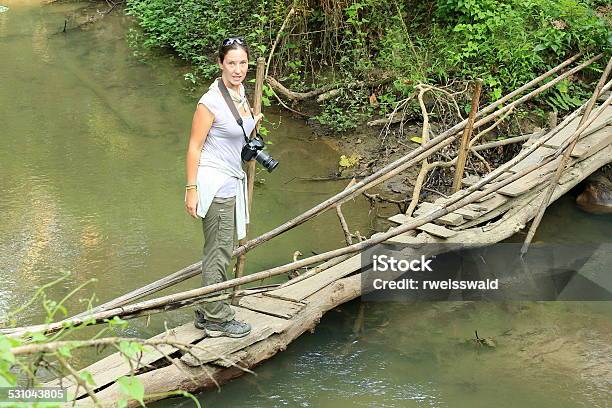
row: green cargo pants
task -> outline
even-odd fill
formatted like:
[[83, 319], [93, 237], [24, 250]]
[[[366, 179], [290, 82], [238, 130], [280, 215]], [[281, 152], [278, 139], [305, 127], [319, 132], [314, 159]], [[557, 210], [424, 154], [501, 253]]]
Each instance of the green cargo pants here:
[[[215, 197], [202, 221], [204, 240], [202, 266], [202, 285], [206, 286], [227, 280], [227, 269], [230, 264], [234, 247], [235, 227], [235, 197], [227, 198]], [[224, 322], [232, 320], [235, 314], [228, 300], [199, 304], [196, 309], [206, 320], [214, 322]], [[215, 292], [209, 296], [219, 296], [223, 292]], [[230, 293], [229, 289], [223, 293]]]

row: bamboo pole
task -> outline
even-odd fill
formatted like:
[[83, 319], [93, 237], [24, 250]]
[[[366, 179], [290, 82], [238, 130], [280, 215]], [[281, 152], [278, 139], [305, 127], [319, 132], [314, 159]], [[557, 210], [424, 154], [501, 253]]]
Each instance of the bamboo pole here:
[[332, 258], [309, 270], [305, 273], [280, 285], [279, 288], [282, 288], [293, 285], [303, 280], [311, 277], [344, 261], [348, 259], [353, 255], [347, 254], [334, 258]]
[[[115, 316], [126, 318], [132, 318], [193, 305], [209, 294], [281, 274], [316, 263], [367, 249], [398, 235], [414, 229], [482, 198], [519, 179], [537, 169], [553, 161], [558, 155], [552, 154], [541, 162], [527, 167], [479, 192], [478, 190], [493, 181], [517, 163], [533, 152], [566, 126], [586, 106], [583, 106], [554, 129], [511, 160], [502, 165], [470, 187], [450, 199], [443, 207], [417, 217], [409, 223], [403, 224], [385, 233], [381, 233], [365, 241], [276, 267], [246, 276], [194, 289], [112, 309], [89, 314], [79, 318], [73, 318], [51, 324], [0, 330], [0, 332], [13, 336], [40, 331], [47, 333], [57, 332], [68, 325], [91, 324], [95, 322], [102, 322]], [[562, 151], [598, 117], [612, 101], [612, 94], [596, 113], [567, 140], [559, 147], [558, 152]], [[603, 89], [609, 89], [612, 85], [611, 81]]]
[[510, 144], [520, 143], [528, 140], [533, 137], [538, 137], [538, 135], [541, 135], [545, 132], [540, 131], [535, 133], [522, 135], [504, 139], [496, 141], [490, 142], [485, 143], [471, 147], [470, 151], [476, 152]]
[[[255, 116], [261, 113], [262, 97], [265, 68], [265, 61], [263, 57], [259, 57], [257, 60], [257, 66], [255, 87], [254, 94], [253, 107]], [[248, 213], [251, 214], [252, 204], [253, 198], [254, 180], [256, 168], [256, 160], [247, 161], [247, 172], [248, 206]], [[244, 252], [237, 257], [235, 276], [238, 278], [243, 276], [245, 267], [246, 257]], [[259, 127], [259, 122], [251, 133], [251, 139], [255, 136]], [[240, 247], [246, 243], [246, 238], [244, 238], [239, 241]], [[237, 300], [236, 298], [232, 297], [232, 304], [236, 304]], [[247, 235], [249, 228], [249, 224], [247, 224]], [[240, 289], [237, 286], [234, 291]]]
[[[455, 134], [463, 129], [468, 120], [464, 120], [434, 139], [426, 146], [422, 146], [369, 176], [347, 190], [342, 192], [280, 226], [249, 241], [235, 250], [233, 255], [237, 256], [255, 247], [277, 235], [306, 221], [344, 199], [345, 201], [387, 179], [384, 175], [395, 169], [399, 169], [398, 173], [406, 168], [401, 166], [414, 157], [424, 157], [417, 155], [427, 152], [432, 155], [437, 150], [431, 148], [440, 143], [440, 148], [449, 144], [444, 139]], [[174, 285], [192, 277], [200, 273], [201, 262], [197, 262], [172, 274], [105, 303], [93, 309], [95, 312], [123, 305]], [[514, 97], [569, 65], [578, 59], [583, 54], [579, 53], [543, 74], [486, 107], [477, 113], [477, 117], [487, 114]], [[602, 57], [601, 53], [560, 75], [554, 80], [540, 87], [515, 102], [521, 103], [587, 66]], [[494, 113], [483, 118], [476, 126], [486, 123], [485, 119], [490, 118], [489, 121], [497, 117]], [[85, 316], [82, 312], [78, 317]], [[451, 143], [454, 137], [449, 137]], [[379, 182], [373, 183], [374, 179]]]
[[463, 131], [462, 137], [460, 143], [452, 188], [453, 194], [461, 189], [464, 169], [469, 150], [469, 140], [471, 139], [474, 123], [482, 89], [482, 80], [478, 79], [475, 84], [471, 104], [471, 110], [470, 110], [467, 124]]
[[[545, 196], [531, 225], [527, 235], [521, 248], [522, 257], [528, 250], [531, 242], [549, 204], [560, 177], [571, 156], [571, 154], [580, 136], [577, 134], [573, 141], [564, 152], [563, 156], [550, 180]], [[578, 127], [580, 128], [588, 119], [608, 76], [612, 69], [612, 57], [611, 57], [588, 103], [584, 113], [580, 120]]]

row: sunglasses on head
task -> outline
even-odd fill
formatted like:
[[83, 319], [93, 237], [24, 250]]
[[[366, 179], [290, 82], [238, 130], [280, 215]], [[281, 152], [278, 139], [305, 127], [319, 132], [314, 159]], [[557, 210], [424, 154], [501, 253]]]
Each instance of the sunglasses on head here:
[[236, 43], [240, 45], [245, 45], [245, 41], [243, 38], [239, 37], [234, 37], [236, 38], [228, 38], [224, 40], [223, 39], [222, 46], [229, 46], [234, 44], [235, 43]]

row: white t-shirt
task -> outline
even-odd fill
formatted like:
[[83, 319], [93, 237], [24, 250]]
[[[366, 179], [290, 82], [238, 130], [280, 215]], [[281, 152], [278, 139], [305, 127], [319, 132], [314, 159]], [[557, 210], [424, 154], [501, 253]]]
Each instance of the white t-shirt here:
[[[236, 121], [231, 111], [220, 92], [215, 89], [211, 89], [200, 98], [199, 103], [205, 105], [213, 114], [215, 118], [203, 146], [201, 154], [201, 159], [208, 157], [213, 157], [220, 160], [237, 169], [241, 169], [241, 151], [245, 143], [243, 131]], [[225, 198], [236, 196], [237, 189], [239, 185], [238, 179], [231, 177], [220, 187], [215, 196]], [[248, 138], [255, 126], [252, 116], [242, 116], [244, 130]], [[241, 84], [241, 94], [244, 95], [244, 88]]]

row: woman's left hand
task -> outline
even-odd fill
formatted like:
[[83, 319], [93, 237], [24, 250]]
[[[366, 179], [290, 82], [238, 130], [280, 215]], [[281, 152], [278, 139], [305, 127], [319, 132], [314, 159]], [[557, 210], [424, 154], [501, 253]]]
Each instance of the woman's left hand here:
[[260, 113], [254, 116], [255, 123], [256, 127], [258, 123], [262, 118], [263, 120], [264, 115], [263, 113]]

